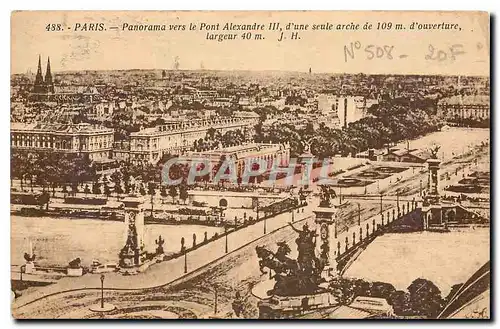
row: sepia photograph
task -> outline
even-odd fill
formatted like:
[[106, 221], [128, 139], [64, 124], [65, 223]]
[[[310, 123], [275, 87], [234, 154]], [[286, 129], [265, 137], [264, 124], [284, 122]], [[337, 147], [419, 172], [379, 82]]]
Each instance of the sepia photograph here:
[[11, 315], [16, 319], [286, 319], [487, 320], [491, 319], [490, 140], [490, 16], [488, 12], [458, 11], [15, 11], [11, 13], [10, 132], [10, 243]]

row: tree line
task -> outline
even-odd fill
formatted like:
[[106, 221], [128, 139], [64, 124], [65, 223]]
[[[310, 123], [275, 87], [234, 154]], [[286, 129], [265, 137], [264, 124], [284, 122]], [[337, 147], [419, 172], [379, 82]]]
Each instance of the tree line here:
[[398, 316], [420, 316], [426, 318], [436, 318], [462, 284], [454, 285], [446, 298], [443, 298], [440, 290], [432, 281], [421, 278], [416, 279], [408, 286], [406, 291], [402, 290], [397, 290], [392, 284], [383, 282], [369, 282], [362, 279], [350, 279], [340, 277], [331, 282], [330, 288], [334, 294], [338, 297], [341, 304], [347, 305], [351, 303], [356, 296], [363, 296], [380, 298], [384, 298], [394, 308], [394, 313]]
[[434, 113], [434, 109], [430, 107], [423, 109], [406, 104], [397, 103], [392, 101], [383, 101], [379, 104], [369, 108], [366, 117], [348, 124], [346, 128], [331, 128], [323, 123], [319, 124], [319, 129], [314, 129], [312, 122], [302, 127], [297, 127], [291, 124], [277, 122], [271, 125], [265, 126], [260, 123], [255, 127], [256, 134], [254, 139], [258, 142], [270, 141], [274, 143], [290, 142], [290, 152], [292, 157], [299, 157], [304, 151], [304, 141], [311, 140], [311, 153], [319, 158], [332, 157], [337, 154], [344, 156], [361, 152], [371, 148], [379, 149], [403, 140], [413, 139], [438, 130], [442, 123]]

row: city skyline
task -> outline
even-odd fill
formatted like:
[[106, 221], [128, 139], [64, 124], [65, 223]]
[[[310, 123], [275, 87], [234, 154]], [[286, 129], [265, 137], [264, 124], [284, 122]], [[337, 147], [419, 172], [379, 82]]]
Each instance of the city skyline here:
[[[180, 68], [176, 69], [171, 67], [159, 68], [147, 67], [143, 68], [129, 67], [130, 68], [108, 69], [104, 68], [100, 69], [57, 69], [51, 68], [52, 74], [69, 74], [77, 72], [108, 72], [121, 71], [155, 71], [178, 72], [211, 72], [215, 73], [220, 72], [239, 72], [262, 73], [272, 73], [276, 72], [285, 73], [308, 74], [309, 70], [308, 69], [301, 71], [297, 70], [275, 69], [221, 69], [199, 68]], [[434, 74], [426, 73], [365, 73], [360, 71], [358, 72], [315, 72], [313, 71], [309, 74], [330, 75], [376, 75], [399, 76], [437, 76], [456, 77], [460, 76], [471, 77], [489, 77], [489, 74], [458, 74], [450, 74], [438, 73]], [[11, 75], [24, 75], [30, 73], [34, 76], [36, 73], [36, 65], [30, 67], [23, 72], [12, 72]], [[50, 55], [45, 58], [49, 58], [52, 56]], [[44, 57], [42, 56], [42, 62]]]

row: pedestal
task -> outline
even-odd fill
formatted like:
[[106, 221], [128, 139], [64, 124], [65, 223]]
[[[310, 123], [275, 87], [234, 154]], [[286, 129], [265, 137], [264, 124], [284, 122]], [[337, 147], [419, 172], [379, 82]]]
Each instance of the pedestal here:
[[83, 274], [83, 268], [81, 267], [77, 268], [67, 268], [67, 275], [70, 276], [75, 277], [82, 276]]
[[423, 215], [423, 229], [426, 230], [433, 226], [441, 226], [443, 223], [443, 213], [442, 209], [441, 200], [438, 189], [439, 183], [439, 177], [438, 173], [440, 162], [440, 160], [436, 159], [429, 159], [427, 161], [429, 172], [428, 180], [427, 193], [423, 198], [422, 217]]
[[325, 265], [321, 277], [328, 281], [337, 276], [337, 266], [335, 250], [336, 250], [333, 242], [335, 238], [335, 225], [337, 209], [335, 206], [329, 208], [325, 207], [318, 207], [313, 210], [315, 217], [315, 222], [319, 227], [319, 238], [316, 239], [316, 250], [320, 259]]
[[119, 263], [120, 271], [124, 271], [128, 273], [133, 272], [128, 270], [141, 266], [145, 260], [146, 252], [144, 246], [144, 211], [143, 207], [144, 201], [143, 197], [133, 196], [129, 196], [123, 200], [125, 208], [125, 244], [119, 255]]
[[428, 159], [427, 162], [429, 171], [428, 186], [428, 195], [434, 196], [438, 196], [439, 194], [438, 190], [439, 180], [438, 172], [440, 163], [440, 160], [436, 159]]
[[32, 262], [27, 262], [25, 265], [25, 269], [24, 273], [28, 274], [32, 274], [36, 271], [35, 268], [35, 264]]
[[314, 161], [314, 155], [309, 152], [301, 155], [299, 158], [302, 165], [303, 172], [302, 173], [302, 179], [299, 184], [308, 187], [312, 184], [311, 174], [313, 169]]
[[99, 303], [89, 307], [90, 310], [94, 312], [96, 312], [103, 313], [112, 311], [116, 309], [116, 306], [112, 304], [106, 303], [105, 302], [102, 308], [101, 305], [102, 307], [101, 303]]

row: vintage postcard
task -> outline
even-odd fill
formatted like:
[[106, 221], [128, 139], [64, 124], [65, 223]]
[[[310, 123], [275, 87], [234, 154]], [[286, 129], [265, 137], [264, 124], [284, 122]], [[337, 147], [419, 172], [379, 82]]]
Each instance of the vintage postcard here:
[[487, 12], [169, 11], [17, 11], [11, 15], [11, 265], [12, 315], [17, 319], [490, 319], [490, 18]]

